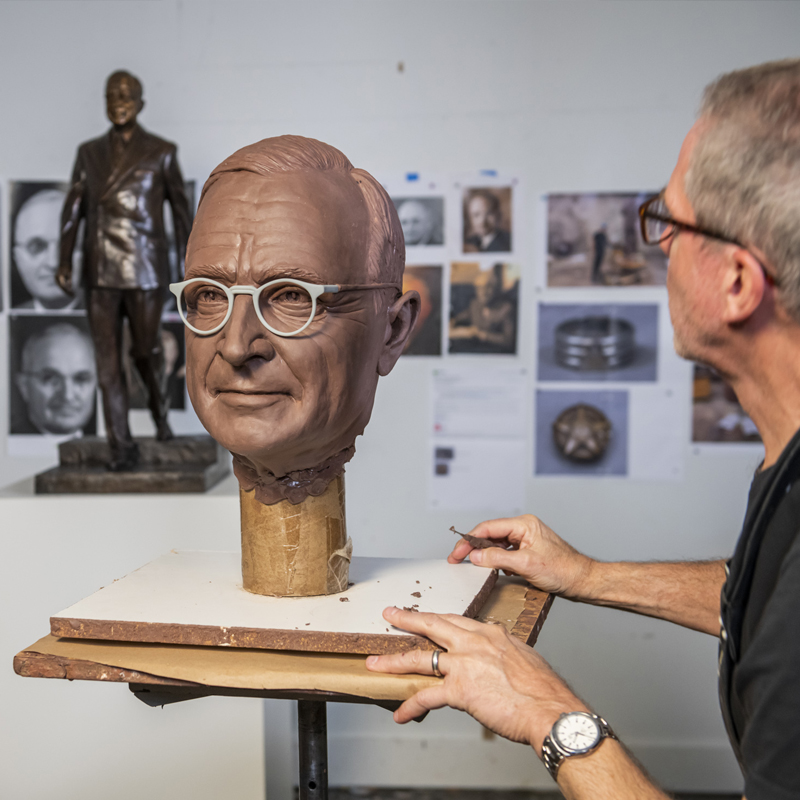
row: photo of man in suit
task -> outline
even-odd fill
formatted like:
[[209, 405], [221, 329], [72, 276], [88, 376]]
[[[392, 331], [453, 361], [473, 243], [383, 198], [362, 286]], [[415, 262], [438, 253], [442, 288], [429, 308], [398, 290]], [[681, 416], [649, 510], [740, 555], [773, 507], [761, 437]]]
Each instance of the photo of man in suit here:
[[507, 220], [504, 219], [503, 204], [510, 210], [511, 190], [508, 186], [494, 189], [482, 188], [470, 189], [465, 192], [464, 209], [465, 228], [464, 243], [464, 252], [507, 252], [512, 250], [512, 239], [510, 230], [506, 229]]
[[66, 194], [66, 185], [50, 182], [12, 182], [10, 186], [11, 200], [11, 304], [13, 308], [34, 310], [39, 312], [72, 310], [83, 308], [81, 293], [71, 296], [65, 293], [56, 282], [56, 273], [59, 263], [59, 239], [60, 217]]
[[138, 450], [128, 426], [128, 397], [122, 364], [122, 321], [127, 318], [130, 326], [133, 360], [149, 392], [149, 405], [156, 427], [156, 439], [171, 439], [163, 381], [163, 358], [160, 335], [160, 320], [170, 276], [167, 239], [164, 224], [164, 202], [169, 202], [174, 223], [178, 263], [182, 263], [191, 223], [189, 206], [174, 144], [148, 133], [136, 121], [144, 105], [141, 82], [128, 72], [117, 71], [108, 78], [106, 89], [107, 115], [113, 126], [106, 134], [79, 146], [69, 193], [62, 212], [60, 262], [57, 279], [64, 291], [72, 292], [71, 262], [79, 221], [85, 218], [86, 226], [83, 248], [83, 277], [90, 328], [95, 344], [98, 378], [102, 392], [104, 417], [111, 454], [111, 470], [133, 469], [138, 461]]
[[73, 321], [66, 317], [25, 316], [11, 319], [13, 390], [10, 394], [10, 433], [62, 436], [75, 436], [95, 432], [94, 418], [97, 378], [92, 342], [85, 330], [85, 322], [79, 318]]

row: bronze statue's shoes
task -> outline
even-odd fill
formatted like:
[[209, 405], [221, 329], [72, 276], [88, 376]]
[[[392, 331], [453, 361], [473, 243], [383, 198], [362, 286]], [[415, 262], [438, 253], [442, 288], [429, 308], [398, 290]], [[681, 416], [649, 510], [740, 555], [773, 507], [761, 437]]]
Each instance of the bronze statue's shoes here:
[[134, 469], [138, 464], [140, 456], [138, 445], [134, 442], [130, 442], [116, 447], [112, 447], [112, 457], [108, 467], [110, 471], [115, 472], [129, 471]]
[[166, 416], [156, 422], [156, 439], [159, 441], [167, 441], [173, 439], [174, 435], [167, 421]]

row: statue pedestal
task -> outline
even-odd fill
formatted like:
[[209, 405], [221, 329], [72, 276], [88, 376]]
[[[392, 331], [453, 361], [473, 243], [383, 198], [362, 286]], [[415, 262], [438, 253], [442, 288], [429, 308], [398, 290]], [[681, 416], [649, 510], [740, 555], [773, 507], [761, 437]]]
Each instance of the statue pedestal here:
[[35, 477], [35, 494], [70, 493], [201, 493], [207, 491], [229, 473], [229, 457], [226, 451], [207, 435], [179, 436], [164, 442], [149, 438], [135, 438], [140, 451], [140, 461], [133, 470], [112, 473], [107, 466], [111, 458], [108, 442], [101, 437], [87, 437], [68, 441], [59, 445], [60, 465]]
[[272, 505], [265, 505], [256, 500], [254, 492], [240, 491], [243, 589], [256, 594], [282, 597], [326, 595], [347, 590], [352, 544], [346, 534], [344, 476], [339, 474], [320, 497], [308, 497], [296, 506], [285, 500]]

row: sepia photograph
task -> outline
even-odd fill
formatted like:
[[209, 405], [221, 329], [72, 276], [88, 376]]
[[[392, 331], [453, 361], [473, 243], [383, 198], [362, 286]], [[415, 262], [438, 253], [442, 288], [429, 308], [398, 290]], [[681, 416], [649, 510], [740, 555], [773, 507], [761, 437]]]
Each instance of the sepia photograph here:
[[405, 267], [403, 278], [403, 292], [414, 290], [418, 292], [421, 300], [420, 313], [417, 323], [405, 346], [404, 355], [437, 356], [442, 355], [442, 295], [443, 267], [439, 265], [413, 265]]
[[466, 188], [463, 193], [463, 247], [465, 253], [489, 252], [510, 252], [512, 248], [512, 187], [478, 187]]
[[692, 422], [692, 443], [705, 443], [762, 442], [761, 438], [754, 423], [741, 406], [735, 393], [728, 383], [714, 370], [706, 366], [695, 364], [693, 378]]
[[536, 392], [535, 449], [535, 475], [609, 476], [624, 476], [628, 474], [628, 417], [629, 397], [627, 391], [541, 391]]
[[545, 304], [539, 305], [538, 322], [538, 381], [611, 381], [654, 382], [657, 378], [658, 326], [658, 304]]
[[489, 266], [474, 262], [454, 262], [451, 266], [449, 337], [448, 353], [491, 354], [517, 354], [518, 311], [520, 272], [518, 265], [503, 263], [496, 263]]
[[620, 286], [663, 286], [666, 282], [667, 257], [658, 246], [644, 244], [641, 236], [638, 210], [640, 205], [655, 193], [616, 193], [550, 194], [547, 200], [547, 285], [551, 287]]
[[444, 226], [444, 197], [414, 196], [412, 197], [392, 197], [402, 228], [406, 247], [427, 246], [440, 246], [445, 243]]
[[[83, 309], [83, 297], [80, 289], [73, 295], [66, 294], [57, 284], [55, 278], [59, 260], [60, 220], [68, 185], [57, 182], [10, 182], [10, 221], [9, 228], [10, 304], [13, 309], [22, 309], [43, 312]], [[80, 248], [76, 248], [73, 264], [76, 286], [80, 285]]]
[[11, 435], [29, 434], [47, 436], [72, 437], [96, 433], [96, 409], [97, 379], [94, 351], [86, 319], [78, 315], [15, 315], [9, 319], [9, 431]]

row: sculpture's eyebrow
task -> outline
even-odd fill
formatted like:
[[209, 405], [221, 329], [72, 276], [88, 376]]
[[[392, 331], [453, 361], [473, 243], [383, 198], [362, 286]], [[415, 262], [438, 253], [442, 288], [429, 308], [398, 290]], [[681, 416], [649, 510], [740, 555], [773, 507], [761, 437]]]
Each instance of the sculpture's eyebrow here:
[[[324, 283], [319, 274], [313, 271], [298, 267], [278, 264], [267, 268], [254, 270], [257, 274], [256, 284], [260, 285], [279, 278], [291, 278], [305, 281], [316, 284]], [[208, 264], [204, 264], [191, 267], [191, 277], [203, 277], [215, 280], [226, 285], [233, 285], [235, 281], [235, 270], [218, 265]]]

